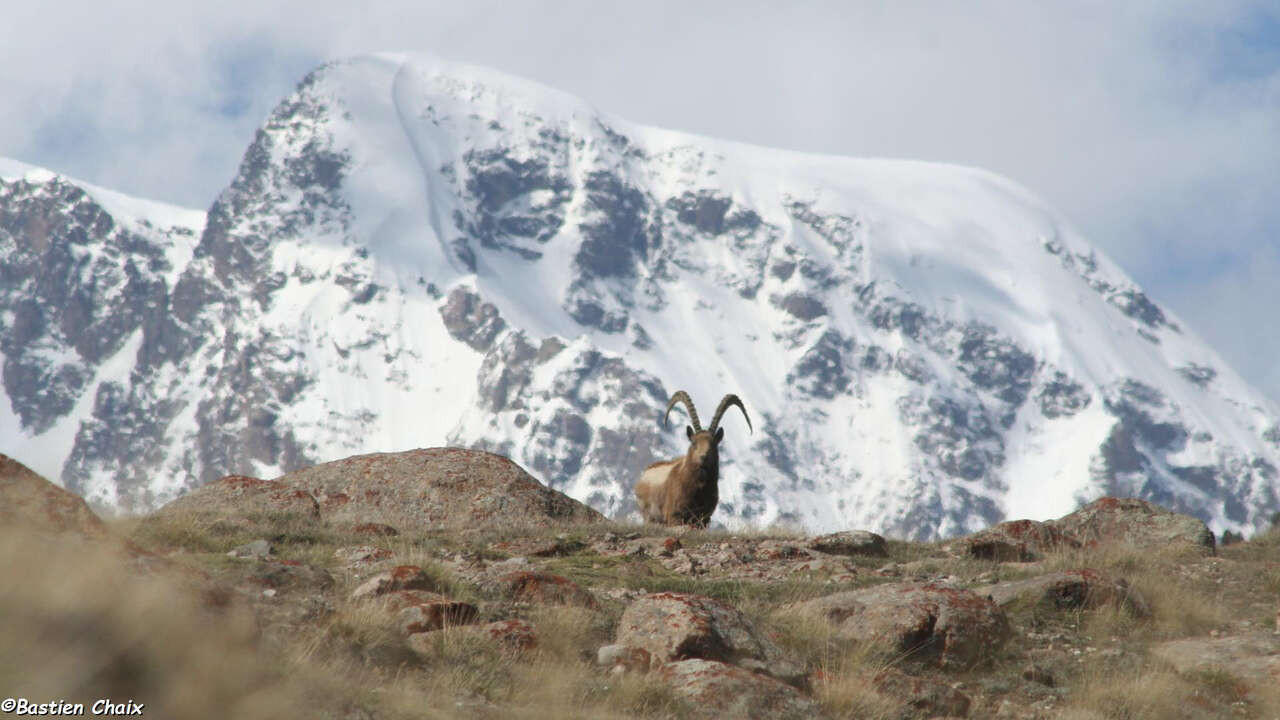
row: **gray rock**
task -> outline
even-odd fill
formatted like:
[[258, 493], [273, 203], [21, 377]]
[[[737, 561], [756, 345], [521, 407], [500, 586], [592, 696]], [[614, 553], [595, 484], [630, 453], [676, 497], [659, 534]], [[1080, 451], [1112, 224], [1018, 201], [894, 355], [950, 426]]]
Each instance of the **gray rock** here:
[[597, 652], [597, 664], [606, 668], [621, 668], [625, 671], [634, 672], [647, 672], [651, 665], [651, 657], [646, 650], [622, 644], [613, 644], [600, 647]]
[[227, 553], [228, 556], [241, 559], [263, 559], [271, 555], [273, 550], [269, 542], [263, 538], [237, 547]]
[[1110, 542], [1121, 542], [1140, 547], [1157, 548], [1167, 546], [1171, 543], [1183, 543], [1211, 554], [1215, 552], [1215, 537], [1202, 520], [1186, 515], [1180, 514], [1141, 499], [1103, 497], [1076, 511], [1053, 522], [1054, 526], [1082, 545]]
[[724, 662], [695, 658], [668, 663], [661, 668], [660, 676], [678, 697], [685, 699], [694, 717], [717, 718], [742, 718], [752, 720], [807, 720], [821, 714], [818, 705], [793, 687], [777, 680]]
[[800, 683], [804, 676], [803, 668], [785, 656], [781, 649], [769, 640], [738, 610], [720, 601], [700, 595], [667, 592], [648, 595], [633, 602], [624, 612], [618, 624], [616, 643], [645, 650], [657, 664], [694, 658], [717, 661], [746, 667], [786, 682]]
[[871, 643], [885, 653], [896, 656], [902, 653], [914, 660], [931, 660], [945, 666], [969, 667], [990, 658], [1012, 634], [1007, 618], [994, 602], [971, 591], [933, 585], [909, 583], [893, 583], [839, 593], [787, 606], [786, 611], [813, 615], [827, 620], [836, 634], [855, 641]]
[[1109, 605], [1123, 608], [1136, 617], [1148, 617], [1152, 610], [1144, 597], [1124, 580], [1109, 577], [1090, 568], [1050, 573], [1030, 578], [974, 588], [972, 592], [989, 597], [1002, 608], [1021, 601], [1059, 609], [1093, 609]]
[[826, 534], [811, 538], [807, 541], [807, 545], [810, 549], [829, 554], [852, 556], [867, 556], [882, 557], [887, 556], [886, 542], [883, 537], [872, 532], [860, 530], [852, 530]]

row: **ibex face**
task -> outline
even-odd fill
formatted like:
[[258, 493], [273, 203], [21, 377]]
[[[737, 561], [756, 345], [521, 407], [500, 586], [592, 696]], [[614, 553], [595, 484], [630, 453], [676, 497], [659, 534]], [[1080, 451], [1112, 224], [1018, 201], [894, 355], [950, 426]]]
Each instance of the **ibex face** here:
[[678, 391], [670, 398], [664, 418], [664, 426], [676, 402], [684, 402], [692, 424], [685, 429], [690, 445], [684, 457], [652, 464], [642, 474], [636, 486], [636, 497], [645, 520], [671, 525], [687, 524], [706, 527], [718, 503], [718, 446], [725, 435], [718, 423], [729, 406], [735, 405], [741, 409], [750, 429], [751, 423], [744, 406], [736, 395], [729, 394], [722, 399], [709, 428], [702, 429], [692, 401], [686, 392]]
[[718, 446], [723, 438], [723, 428], [717, 429], [714, 437], [708, 429], [696, 432], [692, 427], [686, 426], [686, 432], [690, 445], [685, 457], [691, 464], [699, 466], [707, 464], [718, 467]]

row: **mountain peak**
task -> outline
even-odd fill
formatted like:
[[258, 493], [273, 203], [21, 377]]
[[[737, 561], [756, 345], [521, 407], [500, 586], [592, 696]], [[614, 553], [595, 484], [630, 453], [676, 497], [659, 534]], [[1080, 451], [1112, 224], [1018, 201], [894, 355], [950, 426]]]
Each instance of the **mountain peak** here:
[[[919, 162], [827, 157], [763, 148], [627, 123], [563, 93], [492, 71], [415, 55], [382, 54], [328, 64], [309, 75], [259, 130], [235, 178], [214, 204], [190, 258], [163, 287], [162, 311], [135, 326], [149, 362], [119, 356], [127, 378], [79, 385], [95, 402], [49, 412], [80, 424], [61, 479], [93, 496], [146, 506], [200, 481], [231, 473], [265, 476], [345, 455], [451, 443], [508, 454], [553, 487], [614, 516], [632, 511], [631, 484], [646, 463], [683, 453], [683, 435], [661, 429], [659, 413], [679, 388], [703, 403], [736, 392], [760, 422], [751, 436], [730, 425], [721, 456], [720, 523], [790, 523], [816, 530], [861, 527], [918, 538], [951, 536], [1013, 517], [1055, 517], [1103, 494], [1135, 495], [1200, 516], [1219, 530], [1258, 528], [1277, 507], [1278, 417], [1213, 351], [1029, 191], [985, 171]], [[24, 443], [44, 436], [38, 426], [23, 424]], [[96, 379], [101, 366], [85, 361], [82, 374]], [[134, 424], [111, 420], [127, 407]]]

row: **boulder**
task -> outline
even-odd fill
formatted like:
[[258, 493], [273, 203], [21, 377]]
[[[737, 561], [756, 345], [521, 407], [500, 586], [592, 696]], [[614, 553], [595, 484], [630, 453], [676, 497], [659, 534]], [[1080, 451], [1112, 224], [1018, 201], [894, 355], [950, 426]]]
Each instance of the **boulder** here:
[[1124, 608], [1136, 617], [1148, 617], [1151, 611], [1149, 604], [1138, 591], [1130, 587], [1124, 579], [1112, 578], [1090, 568], [1069, 571], [1053, 572], [1032, 578], [996, 584], [973, 589], [977, 594], [989, 597], [1003, 609], [1016, 601], [1030, 602], [1053, 608], [1092, 609], [1108, 605]]
[[968, 667], [985, 660], [1007, 640], [1011, 631], [1006, 615], [993, 601], [970, 591], [928, 584], [893, 583], [837, 593], [787, 606], [788, 611], [812, 614], [826, 619], [838, 635], [855, 641], [872, 643], [888, 654], [935, 661], [944, 666]]
[[460, 629], [468, 633], [496, 643], [506, 649], [516, 651], [533, 650], [537, 645], [537, 638], [533, 627], [527, 622], [517, 619], [509, 619]]
[[504, 597], [513, 601], [540, 604], [563, 605], [572, 605], [592, 609], [599, 609], [599, 604], [591, 593], [565, 577], [545, 572], [520, 571], [502, 575], [494, 583], [496, 590]]
[[442, 600], [413, 605], [400, 609], [397, 615], [397, 625], [403, 635], [407, 636], [417, 633], [436, 631], [446, 627], [473, 624], [479, 615], [478, 610], [474, 605], [464, 602]]
[[787, 682], [796, 683], [803, 682], [803, 668], [787, 658], [777, 646], [769, 640], [738, 610], [718, 600], [694, 594], [665, 592], [643, 596], [629, 605], [619, 622], [615, 643], [645, 650], [656, 664], [695, 658], [723, 662], [766, 674]]
[[808, 539], [807, 544], [809, 549], [828, 554], [851, 556], [864, 556], [883, 557], [887, 556], [886, 542], [883, 537], [872, 532], [857, 530], [837, 532], [818, 536]]
[[957, 555], [1003, 562], [1026, 562], [1038, 560], [1053, 550], [1092, 547], [1102, 544], [1122, 543], [1141, 548], [1163, 547], [1172, 544], [1183, 544], [1211, 554], [1215, 551], [1214, 536], [1202, 520], [1177, 513], [1140, 499], [1103, 497], [1059, 519], [1042, 522], [1030, 520], [1007, 521], [954, 541], [947, 546], [949, 551]]
[[1124, 543], [1143, 548], [1156, 548], [1174, 544], [1185, 544], [1210, 554], [1215, 552], [1215, 537], [1202, 520], [1175, 512], [1143, 500], [1132, 498], [1103, 497], [1068, 515], [1053, 522], [1056, 527], [1079, 544], [1086, 546], [1109, 543]]
[[1065, 533], [1052, 522], [1041, 522], [1030, 520], [1014, 520], [1001, 523], [951, 543], [948, 548], [953, 554], [1001, 562], [1028, 562], [1041, 559], [1046, 552], [1065, 547], [1078, 547], [1079, 543]]
[[412, 565], [401, 565], [373, 576], [354, 590], [351, 595], [352, 599], [371, 598], [402, 590], [421, 590], [431, 592], [440, 592], [435, 580], [420, 567]]
[[263, 538], [237, 547], [227, 553], [228, 556], [239, 559], [250, 559], [259, 560], [264, 559], [272, 555], [274, 551], [269, 542]]
[[544, 528], [557, 523], [597, 522], [605, 519], [598, 512], [541, 483], [509, 459], [484, 451], [448, 447], [356, 456], [295, 471], [279, 478], [278, 484], [314, 495], [327, 519], [353, 523], [389, 523], [400, 529], [433, 530], [447, 528], [461, 531], [500, 527], [505, 530], [526, 527]]
[[815, 702], [790, 685], [727, 663], [697, 658], [667, 663], [660, 669], [660, 676], [676, 695], [686, 701], [696, 717], [717, 718], [741, 718], [753, 720], [809, 719], [820, 715], [820, 710]]

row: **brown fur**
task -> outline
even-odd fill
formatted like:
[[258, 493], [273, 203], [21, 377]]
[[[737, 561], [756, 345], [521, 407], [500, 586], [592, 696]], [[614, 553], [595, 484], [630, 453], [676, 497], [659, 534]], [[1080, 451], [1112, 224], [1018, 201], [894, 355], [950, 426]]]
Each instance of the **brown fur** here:
[[718, 447], [723, 437], [723, 429], [717, 427], [726, 409], [732, 405], [740, 408], [750, 430], [751, 425], [749, 416], [736, 395], [730, 394], [723, 397], [708, 429], [702, 430], [693, 402], [685, 391], [677, 391], [668, 403], [664, 423], [677, 402], [683, 402], [693, 425], [685, 429], [690, 445], [684, 457], [652, 464], [643, 471], [635, 487], [636, 498], [644, 520], [670, 525], [687, 524], [703, 528], [707, 525], [718, 503]]
[[646, 468], [636, 486], [636, 495], [644, 520], [669, 525], [688, 524], [703, 528], [708, 524], [718, 502], [718, 452], [717, 443], [709, 431], [702, 431], [693, 435], [688, 452], [683, 458], [654, 463]]

